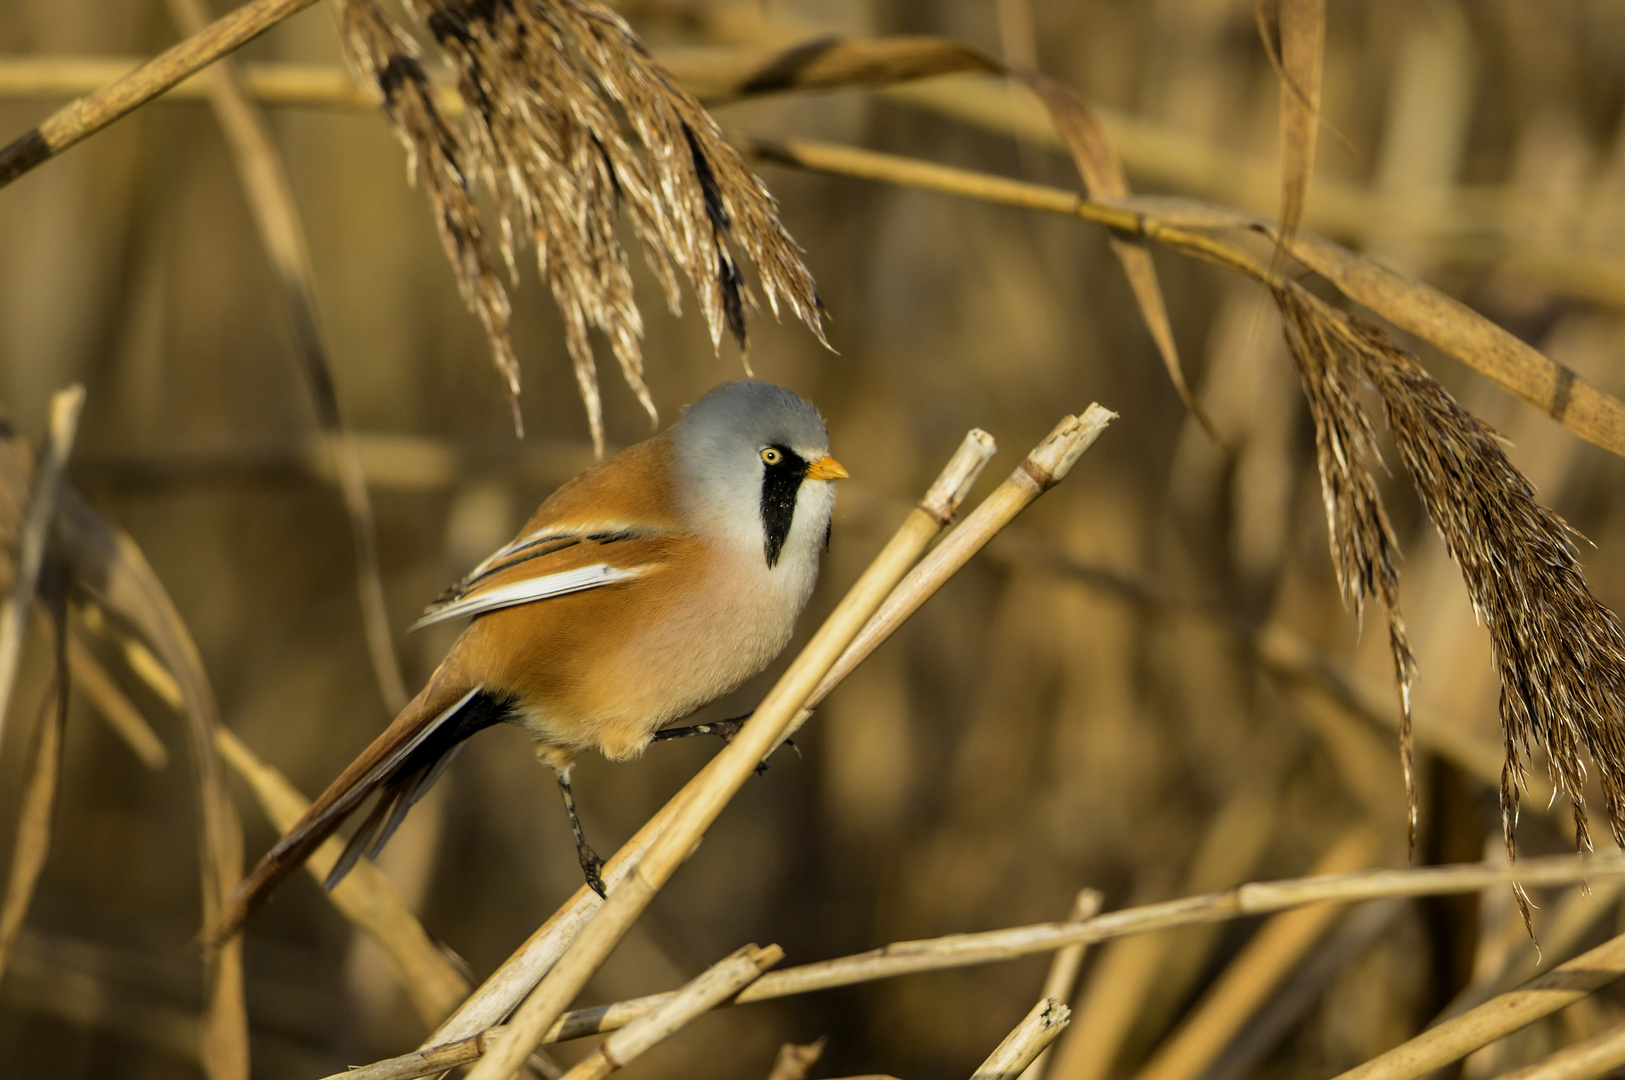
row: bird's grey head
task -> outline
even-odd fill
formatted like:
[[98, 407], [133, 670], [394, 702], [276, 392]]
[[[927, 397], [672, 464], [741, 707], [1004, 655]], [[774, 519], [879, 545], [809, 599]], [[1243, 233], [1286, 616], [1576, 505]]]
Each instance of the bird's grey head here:
[[815, 562], [827, 538], [834, 498], [833, 481], [847, 474], [830, 456], [826, 424], [814, 406], [788, 389], [758, 380], [738, 380], [713, 389], [685, 412], [671, 431], [690, 512], [715, 539], [760, 548], [770, 570], [781, 564]]

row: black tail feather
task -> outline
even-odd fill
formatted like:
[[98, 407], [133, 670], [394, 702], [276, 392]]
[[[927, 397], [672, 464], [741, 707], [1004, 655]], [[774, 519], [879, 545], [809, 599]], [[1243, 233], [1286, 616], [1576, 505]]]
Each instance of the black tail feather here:
[[412, 806], [424, 797], [461, 750], [466, 740], [481, 730], [508, 719], [511, 713], [511, 701], [480, 690], [405, 756], [378, 785], [378, 799], [325, 879], [324, 887], [330, 891], [350, 872], [362, 856], [376, 857], [397, 829]]

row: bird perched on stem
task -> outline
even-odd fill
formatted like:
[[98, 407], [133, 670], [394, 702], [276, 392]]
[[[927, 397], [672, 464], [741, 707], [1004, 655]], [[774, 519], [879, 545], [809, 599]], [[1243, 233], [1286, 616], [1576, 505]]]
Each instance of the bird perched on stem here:
[[[736, 688], [761, 670], [783, 649], [812, 590], [829, 532], [836, 480], [849, 475], [829, 454], [826, 425], [814, 406], [785, 388], [743, 379], [712, 389], [664, 433], [634, 445], [567, 482], [542, 504], [516, 539], [492, 555], [432, 604], [415, 626], [471, 615], [472, 619], [420, 693], [323, 793], [239, 885], [210, 935], [220, 941], [237, 931], [268, 894], [376, 791], [376, 800], [326, 880], [331, 889], [363, 854], [374, 856], [471, 735], [500, 721], [516, 724], [535, 740], [537, 757], [556, 772], [588, 883], [602, 895], [601, 861], [583, 838], [569, 782], [573, 757], [592, 748], [617, 761], [638, 756], [661, 728]], [[661, 734], [716, 732], [718, 725], [702, 725]]]

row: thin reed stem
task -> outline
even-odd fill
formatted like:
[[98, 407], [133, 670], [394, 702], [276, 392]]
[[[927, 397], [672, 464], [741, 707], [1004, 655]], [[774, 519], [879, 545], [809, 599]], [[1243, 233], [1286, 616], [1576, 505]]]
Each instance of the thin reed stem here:
[[68, 104], [0, 150], [0, 188], [129, 113], [192, 74], [234, 50], [282, 20], [313, 4], [316, 0], [252, 0], [114, 82]]

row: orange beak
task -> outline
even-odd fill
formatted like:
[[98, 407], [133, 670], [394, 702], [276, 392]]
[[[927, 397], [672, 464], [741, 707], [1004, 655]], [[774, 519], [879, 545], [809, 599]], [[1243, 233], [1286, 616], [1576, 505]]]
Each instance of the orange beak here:
[[806, 473], [804, 478], [819, 480], [833, 480], [849, 478], [850, 474], [842, 465], [830, 456], [826, 455], [809, 463]]

